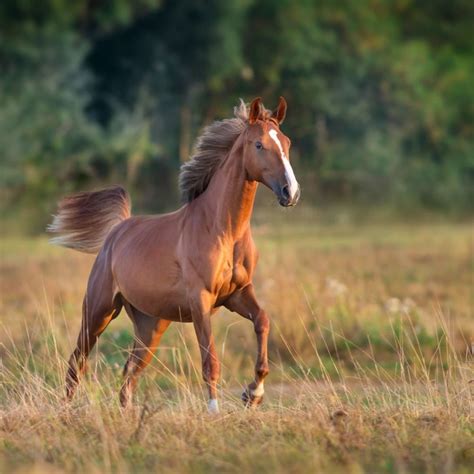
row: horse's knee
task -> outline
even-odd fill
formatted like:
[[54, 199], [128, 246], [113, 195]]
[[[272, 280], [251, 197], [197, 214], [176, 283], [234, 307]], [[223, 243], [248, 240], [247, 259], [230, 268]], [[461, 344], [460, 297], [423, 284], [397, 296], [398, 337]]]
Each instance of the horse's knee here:
[[270, 329], [270, 320], [268, 316], [264, 310], [261, 310], [256, 318], [255, 317], [254, 326], [255, 332], [258, 334], [268, 334]]
[[220, 364], [219, 360], [215, 357], [210, 357], [204, 362], [203, 367], [202, 374], [204, 382], [208, 383], [215, 382], [218, 380], [220, 373]]

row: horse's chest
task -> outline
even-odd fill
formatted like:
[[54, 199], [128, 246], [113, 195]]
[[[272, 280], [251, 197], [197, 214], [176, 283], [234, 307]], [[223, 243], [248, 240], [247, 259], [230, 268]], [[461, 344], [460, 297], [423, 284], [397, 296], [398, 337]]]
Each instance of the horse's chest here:
[[246, 285], [249, 281], [249, 274], [248, 270], [240, 258], [239, 260], [227, 265], [227, 268], [221, 273], [216, 290], [217, 302], [221, 301], [240, 288]]

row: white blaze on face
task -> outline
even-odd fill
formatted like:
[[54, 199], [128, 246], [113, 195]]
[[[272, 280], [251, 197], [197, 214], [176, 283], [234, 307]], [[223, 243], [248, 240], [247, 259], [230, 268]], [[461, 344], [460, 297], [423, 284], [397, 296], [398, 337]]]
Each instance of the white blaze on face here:
[[289, 186], [290, 196], [292, 200], [294, 198], [298, 190], [298, 184], [289, 160], [286, 155], [284, 151], [281, 143], [278, 137], [278, 134], [276, 130], [272, 128], [269, 132], [269, 135], [276, 144], [279, 149], [281, 158], [284, 165], [286, 178]]

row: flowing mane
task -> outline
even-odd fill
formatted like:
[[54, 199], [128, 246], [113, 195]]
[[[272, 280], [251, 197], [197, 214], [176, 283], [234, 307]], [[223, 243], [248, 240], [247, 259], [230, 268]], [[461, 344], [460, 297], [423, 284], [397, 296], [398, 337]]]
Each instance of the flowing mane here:
[[249, 113], [248, 108], [241, 98], [239, 105], [234, 108], [234, 118], [216, 121], [204, 128], [202, 134], [197, 138], [193, 154], [190, 160], [181, 166], [179, 177], [179, 187], [183, 202], [190, 202], [196, 198], [205, 191], [211, 179], [221, 162], [228, 154], [238, 137], [246, 127]]

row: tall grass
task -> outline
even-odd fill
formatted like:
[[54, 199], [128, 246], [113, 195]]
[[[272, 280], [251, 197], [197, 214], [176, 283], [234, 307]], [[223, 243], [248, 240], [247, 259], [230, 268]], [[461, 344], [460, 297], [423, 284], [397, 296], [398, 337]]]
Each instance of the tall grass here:
[[464, 226], [411, 229], [397, 226], [383, 229], [334, 227], [330, 229], [306, 226], [306, 233], [299, 233], [299, 227], [275, 226], [256, 229], [262, 256], [256, 282], [258, 293], [272, 317], [270, 376], [267, 381], [265, 406], [257, 410], [245, 410], [239, 398], [243, 387], [251, 380], [256, 346], [250, 323], [225, 311], [213, 321], [223, 367], [220, 388], [222, 413], [215, 417], [207, 416], [197, 346], [191, 326], [174, 324], [166, 334], [156, 356], [142, 377], [133, 409], [124, 411], [117, 404], [122, 367], [134, 335], [124, 314], [109, 326], [90, 360], [88, 372], [72, 404], [65, 404], [63, 387], [67, 359], [78, 331], [80, 302], [91, 260], [81, 255], [50, 248], [42, 240], [3, 241], [2, 275], [0, 402], [0, 471], [181, 472], [362, 472], [471, 472], [474, 464], [474, 373], [470, 344], [474, 340], [470, 286], [470, 230]]
[[[205, 397], [200, 382], [198, 360], [182, 334], [176, 333], [176, 345], [161, 349], [170, 357], [157, 357], [144, 378], [133, 410], [122, 411], [116, 398], [120, 382], [119, 368], [110, 364], [102, 354], [95, 358], [74, 402], [66, 405], [63, 396], [65, 361], [53, 326], [41, 329], [42, 344], [33, 342], [22, 348], [15, 345], [2, 356], [6, 360], [1, 373], [1, 441], [0, 450], [5, 473], [19, 465], [49, 471], [51, 465], [69, 471], [132, 472], [153, 470], [166, 471], [218, 471], [231, 472], [260, 469], [279, 472], [313, 469], [323, 471], [358, 472], [362, 470], [382, 472], [426, 471], [437, 472], [469, 472], [474, 462], [473, 398], [472, 368], [453, 348], [449, 333], [441, 334], [446, 343], [429, 365], [424, 362], [421, 343], [407, 327], [403, 332], [393, 329], [399, 370], [389, 371], [379, 364], [372, 348], [365, 356], [373, 362], [370, 366], [358, 362], [361, 349], [348, 344], [347, 357], [352, 360], [354, 369], [348, 374], [337, 357], [323, 356], [314, 341], [308, 340], [319, 363], [317, 377], [298, 352], [293, 352], [293, 367], [275, 361], [271, 366], [279, 383], [268, 384], [266, 406], [260, 410], [245, 410], [239, 399], [241, 386], [226, 375], [231, 372], [227, 357], [221, 388], [222, 414], [210, 418], [205, 411]], [[328, 331], [323, 341], [329, 346], [338, 335]]]

